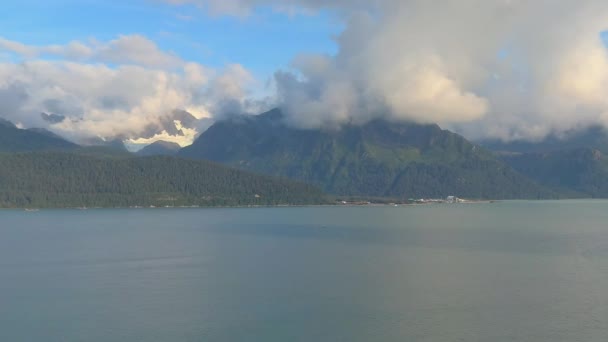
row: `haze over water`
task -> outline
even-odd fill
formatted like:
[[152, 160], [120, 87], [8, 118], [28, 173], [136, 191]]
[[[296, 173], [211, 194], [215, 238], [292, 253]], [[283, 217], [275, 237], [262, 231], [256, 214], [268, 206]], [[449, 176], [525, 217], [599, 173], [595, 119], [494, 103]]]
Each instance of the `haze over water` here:
[[205, 209], [0, 211], [0, 341], [445, 341], [607, 341], [608, 335], [608, 201], [521, 202], [405, 207], [326, 207], [238, 209]]

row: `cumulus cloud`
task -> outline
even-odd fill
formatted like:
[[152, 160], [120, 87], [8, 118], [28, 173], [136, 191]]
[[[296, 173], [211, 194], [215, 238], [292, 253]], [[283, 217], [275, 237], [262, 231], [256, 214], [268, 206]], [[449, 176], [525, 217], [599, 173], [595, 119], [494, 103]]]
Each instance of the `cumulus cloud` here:
[[85, 42], [73, 41], [64, 45], [50, 45], [40, 46], [28, 45], [15, 41], [0, 37], [0, 51], [11, 52], [29, 59], [45, 56], [51, 56], [81, 61], [120, 64], [132, 64], [150, 67], [162, 68], [175, 67], [183, 64], [184, 62], [174, 54], [162, 50], [152, 41], [141, 35], [122, 35], [115, 39], [107, 42], [101, 42], [95, 39]]
[[437, 122], [473, 137], [492, 136], [507, 139], [538, 139], [551, 132], [597, 124], [608, 126], [608, 98], [603, 94], [608, 85], [608, 56], [600, 33], [608, 28], [608, 2], [601, 0], [530, 1], [526, 0], [464, 0], [460, 1], [394, 0], [361, 1], [356, 0], [165, 0], [175, 4], [192, 3], [213, 14], [236, 15], [253, 15], [257, 6], [269, 6], [281, 11], [309, 11], [331, 10], [345, 25], [345, 29], [336, 39], [340, 51], [335, 56], [305, 55], [295, 58], [292, 70], [277, 72], [276, 79], [278, 98], [288, 113], [291, 122], [303, 127], [315, 127], [346, 122], [361, 122], [380, 117], [393, 120], [412, 120], [420, 122]]
[[[93, 41], [88, 45], [73, 42], [63, 46], [31, 46], [6, 40], [0, 41], [1, 48], [20, 55], [21, 59], [18, 63], [8, 62], [0, 63], [0, 116], [10, 120], [24, 127], [45, 127], [76, 141], [85, 142], [94, 137], [109, 140], [117, 138], [137, 143], [162, 139], [184, 145], [191, 143], [200, 132], [210, 124], [208, 119], [222, 116], [227, 108], [241, 112], [248, 111], [247, 89], [253, 78], [246, 69], [239, 65], [229, 65], [223, 70], [213, 70], [197, 63], [183, 61], [169, 53], [159, 50], [154, 43], [141, 36], [122, 36], [106, 43]], [[45, 60], [40, 57], [51, 54], [62, 58], [57, 60]], [[78, 54], [72, 52], [77, 45], [87, 46]]]
[[[255, 15], [255, 8], [265, 5], [286, 13], [331, 11], [346, 27], [335, 39], [339, 49], [335, 55], [303, 54], [294, 58], [290, 69], [277, 71], [274, 78], [276, 102], [285, 110], [288, 122], [299, 127], [312, 128], [335, 126], [348, 122], [363, 123], [376, 118], [398, 121], [435, 122], [474, 138], [488, 136], [506, 139], [539, 139], [548, 134], [596, 124], [608, 126], [608, 98], [603, 94], [608, 86], [608, 54], [600, 33], [608, 28], [608, 2], [601, 0], [462, 0], [458, 1], [400, 0], [160, 0], [178, 5], [193, 4], [214, 15]], [[21, 63], [0, 62], [0, 115], [27, 126], [52, 126], [54, 130], [73, 136], [88, 135], [146, 141], [161, 137], [184, 145], [210, 123], [205, 118], [215, 119], [244, 112], [260, 111], [267, 107], [267, 101], [251, 99], [247, 90], [254, 79], [242, 65], [228, 65], [222, 70], [213, 70], [196, 63], [185, 61], [142, 36], [126, 35], [107, 42], [92, 40], [61, 45], [33, 46], [0, 37], [0, 53], [20, 56]], [[52, 123], [40, 113], [65, 117]], [[186, 111], [197, 120], [190, 120], [175, 109]], [[44, 62], [46, 56], [58, 57]]]

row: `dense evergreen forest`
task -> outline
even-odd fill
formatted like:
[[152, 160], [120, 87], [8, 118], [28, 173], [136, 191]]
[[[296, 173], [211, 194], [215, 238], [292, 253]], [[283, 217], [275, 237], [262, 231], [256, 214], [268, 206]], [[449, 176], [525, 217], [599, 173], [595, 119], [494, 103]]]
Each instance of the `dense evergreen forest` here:
[[327, 199], [321, 191], [309, 185], [288, 180], [253, 174], [204, 161], [187, 160], [171, 157], [129, 157], [84, 153], [48, 152], [0, 153], [0, 207], [6, 208], [95, 207], [166, 206], [232, 206], [297, 204], [314, 204], [327, 203]]
[[[135, 154], [128, 152], [120, 140], [103, 142], [102, 146], [79, 146], [43, 129], [22, 129], [8, 121], [0, 119], [0, 154], [0, 179], [0, 207], [71, 207], [180, 206], [259, 205], [324, 203], [328, 201], [317, 187], [330, 194], [347, 198], [406, 200], [412, 198], [439, 198], [451, 195], [472, 199], [534, 199], [583, 197], [608, 198], [608, 132], [598, 127], [573, 132], [566, 137], [549, 136], [541, 142], [508, 142], [489, 141], [473, 144], [461, 136], [432, 124], [398, 123], [377, 120], [364, 124], [312, 130], [297, 129], [286, 124], [279, 109], [256, 116], [237, 116], [215, 123], [190, 146], [180, 149], [179, 145], [160, 141], [150, 145]], [[169, 157], [176, 154], [184, 159]]]
[[503, 154], [503, 159], [519, 172], [540, 183], [554, 189], [560, 193], [562, 197], [608, 198], [608, 158], [598, 150], [590, 148], [577, 148], [577, 149], [546, 152], [523, 153]]
[[441, 198], [451, 195], [474, 199], [523, 199], [554, 198], [557, 194], [516, 171], [489, 151], [470, 142], [461, 136], [434, 125], [426, 125], [411, 123], [395, 123], [379, 120], [372, 121], [364, 125], [345, 125], [338, 129], [308, 130], [294, 128], [284, 124], [280, 110], [274, 110], [257, 116], [239, 117], [215, 123], [190, 146], [183, 148], [178, 154], [183, 157], [210, 160], [253, 172], [296, 179], [319, 186], [329, 193], [343, 196], [408, 198]]

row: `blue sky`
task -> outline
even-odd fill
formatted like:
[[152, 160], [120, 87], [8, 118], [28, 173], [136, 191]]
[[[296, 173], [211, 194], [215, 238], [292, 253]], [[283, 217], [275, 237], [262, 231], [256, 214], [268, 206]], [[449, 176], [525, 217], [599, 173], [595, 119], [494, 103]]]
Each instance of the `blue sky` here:
[[332, 39], [342, 28], [331, 14], [323, 12], [312, 15], [287, 15], [275, 12], [267, 8], [259, 8], [249, 17], [219, 16], [208, 15], [193, 5], [175, 6], [151, 0], [110, 1], [100, 0], [20, 0], [2, 4], [4, 9], [0, 13], [0, 31], [4, 38], [31, 45], [65, 44], [74, 40], [85, 41], [91, 37], [105, 42], [114, 39], [119, 35], [140, 34], [155, 42], [163, 50], [173, 52], [185, 60], [194, 61], [213, 68], [219, 68], [230, 63], [241, 63], [260, 80], [266, 80], [279, 68], [287, 68], [293, 57], [302, 52], [335, 54], [336, 44]]
[[[449, 1], [404, 0], [82, 0], [4, 0], [0, 14], [0, 116], [27, 127], [44, 127], [77, 140], [90, 137], [121, 138], [143, 144], [162, 139], [186, 145], [209, 123], [237, 113], [253, 114], [281, 106], [291, 124], [307, 129], [380, 118], [441, 124], [445, 128], [461, 127], [459, 132], [470, 137], [489, 136], [504, 139], [539, 139], [549, 133], [595, 124], [608, 125], [608, 102], [604, 93], [608, 85], [608, 3], [604, 0], [565, 0], [556, 2], [487, 0]], [[174, 133], [184, 123], [174, 111], [179, 110], [190, 112], [198, 121]], [[54, 113], [66, 118], [59, 123], [46, 121], [39, 113]], [[210, 15], [192, 3], [207, 7], [222, 15]], [[288, 14], [285, 8], [300, 13], [312, 10], [315, 14]], [[290, 63], [300, 54], [297, 65], [290, 69]], [[332, 39], [340, 34], [340, 46]]]

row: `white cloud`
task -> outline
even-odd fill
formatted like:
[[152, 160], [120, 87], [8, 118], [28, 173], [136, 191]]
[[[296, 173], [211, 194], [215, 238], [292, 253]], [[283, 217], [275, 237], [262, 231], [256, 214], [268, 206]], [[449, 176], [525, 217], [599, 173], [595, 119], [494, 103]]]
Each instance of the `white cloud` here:
[[150, 40], [140, 35], [128, 35], [120, 37], [105, 44], [99, 44], [96, 48], [96, 59], [112, 63], [121, 64], [132, 63], [152, 67], [170, 67], [182, 64], [183, 62], [180, 58], [173, 54], [160, 50], [156, 44]]
[[[122, 36], [109, 42], [93, 41], [87, 44], [73, 42], [66, 45], [35, 47], [5, 40], [0, 42], [1, 47], [22, 55], [20, 63], [0, 62], [0, 116], [27, 127], [46, 127], [77, 141], [86, 141], [89, 137], [114, 138], [142, 142], [164, 139], [184, 145], [190, 144], [203, 127], [209, 125], [207, 118], [221, 116], [229, 109], [239, 112], [248, 111], [247, 88], [254, 79], [245, 68], [237, 64], [229, 65], [223, 70], [213, 70], [197, 63], [183, 61], [171, 54], [159, 50], [154, 43], [141, 36]], [[62, 122], [46, 122], [41, 113], [57, 114], [55, 118], [66, 117]], [[49, 54], [63, 57], [59, 60], [44, 60], [40, 58]]]
[[176, 143], [182, 146], [188, 145], [193, 141], [194, 141], [200, 132], [198, 128], [190, 128], [182, 125], [182, 123], [178, 120], [174, 120], [174, 124], [177, 129], [184, 133], [182, 135], [178, 135], [172, 134], [164, 130], [150, 137], [146, 138], [141, 137], [139, 138], [132, 138], [128, 140], [132, 144], [143, 146], [148, 145], [156, 141], [163, 141]]
[[[335, 56], [302, 54], [294, 59], [291, 70], [278, 71], [275, 76], [276, 96], [286, 111], [290, 122], [301, 127], [313, 128], [350, 122], [361, 123], [376, 118], [433, 122], [457, 129], [470, 137], [493, 136], [507, 139], [518, 138], [538, 139], [552, 131], [561, 131], [592, 124], [608, 125], [608, 97], [603, 95], [608, 83], [608, 54], [599, 33], [608, 28], [608, 2], [601, 0], [530, 1], [526, 0], [470, 0], [452, 1], [406, 0], [163, 0], [175, 4], [194, 4], [215, 15], [251, 15], [257, 6], [270, 6], [279, 11], [292, 12], [331, 10], [346, 27], [336, 39], [339, 49]], [[260, 103], [247, 99], [252, 77], [241, 65], [230, 65], [219, 71], [183, 60], [142, 36], [132, 35], [105, 42], [74, 42], [64, 45], [32, 46], [0, 38], [0, 52], [21, 55], [24, 63], [0, 62], [0, 99], [4, 99], [1, 109], [28, 124], [40, 124], [39, 112], [54, 109], [71, 118], [55, 127], [73, 133], [148, 139], [156, 134], [162, 135], [176, 108], [186, 109], [198, 118], [228, 115], [260, 107]], [[64, 61], [46, 62], [39, 60], [49, 55], [60, 57]]]
[[107, 42], [102, 42], [92, 39], [88, 42], [73, 41], [65, 45], [49, 45], [41, 46], [27, 45], [0, 37], [0, 51], [11, 52], [28, 59], [46, 56], [52, 56], [79, 61], [120, 64], [131, 64], [157, 68], [168, 68], [181, 66], [184, 62], [179, 57], [172, 53], [161, 50], [154, 42], [143, 36], [139, 35], [122, 35], [115, 39]]
[[460, 1], [392, 0], [363, 1], [355, 0], [166, 0], [175, 4], [192, 3], [213, 14], [236, 15], [252, 15], [257, 6], [269, 6], [278, 10], [333, 11], [347, 26], [337, 39], [339, 50], [336, 56], [307, 56], [296, 58], [293, 72], [278, 72], [276, 78], [279, 98], [289, 113], [291, 122], [306, 127], [349, 121], [360, 122], [377, 117], [438, 123], [459, 129], [469, 136], [493, 135], [507, 139], [520, 137], [536, 139], [550, 132], [599, 123], [608, 126], [608, 98], [603, 94], [608, 85], [608, 57], [599, 33], [608, 28], [608, 2], [601, 0], [532, 1], [526, 0], [464, 0]]
[[13, 41], [0, 37], [0, 50], [13, 52], [27, 57], [31, 57], [37, 55], [38, 53], [37, 49], [33, 47], [23, 44], [19, 42]]

